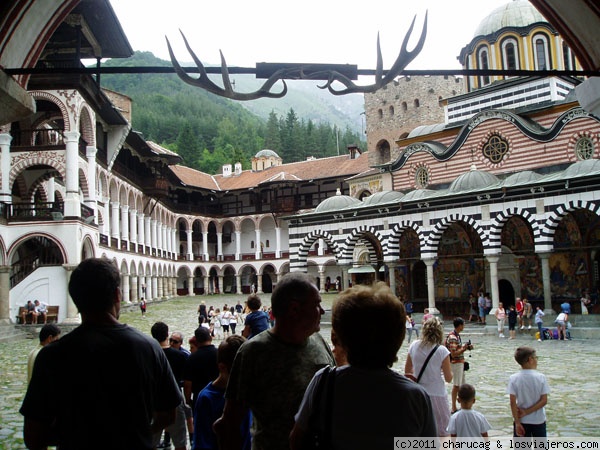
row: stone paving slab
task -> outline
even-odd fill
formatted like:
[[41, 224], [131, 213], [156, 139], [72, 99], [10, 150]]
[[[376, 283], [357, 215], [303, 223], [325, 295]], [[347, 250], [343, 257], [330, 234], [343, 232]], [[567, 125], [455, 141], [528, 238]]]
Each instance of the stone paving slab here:
[[[600, 371], [600, 340], [549, 341], [538, 342], [527, 333], [519, 333], [516, 340], [501, 339], [489, 334], [479, 326], [468, 324], [462, 335], [464, 340], [471, 339], [475, 347], [468, 359], [472, 368], [467, 374], [467, 382], [473, 384], [478, 392], [475, 408], [484, 414], [492, 426], [491, 436], [511, 435], [512, 429], [508, 396], [505, 392], [509, 376], [519, 369], [513, 358], [514, 350], [521, 345], [530, 345], [537, 349], [539, 360], [539, 368], [548, 378], [551, 389], [547, 408], [549, 436], [600, 436], [598, 425], [600, 418], [600, 390], [597, 376]], [[23, 449], [22, 430], [23, 418], [18, 412], [26, 387], [26, 364], [28, 352], [38, 344], [34, 339], [19, 338], [0, 345], [0, 449]], [[220, 308], [226, 303], [232, 307], [240, 298], [243, 304], [245, 296], [224, 296], [184, 297], [166, 302], [149, 303], [146, 317], [142, 318], [138, 307], [124, 308], [120, 319], [148, 334], [153, 323], [160, 320], [166, 322], [172, 331], [182, 331], [188, 339], [197, 325], [196, 312], [200, 300]], [[400, 350], [394, 369], [403, 371], [408, 346], [406, 341]], [[321, 333], [330, 341], [330, 312], [323, 317]], [[323, 306], [329, 310], [335, 295], [323, 295]], [[262, 295], [263, 303], [269, 304], [269, 295]], [[451, 330], [451, 323], [446, 323], [447, 332]]]

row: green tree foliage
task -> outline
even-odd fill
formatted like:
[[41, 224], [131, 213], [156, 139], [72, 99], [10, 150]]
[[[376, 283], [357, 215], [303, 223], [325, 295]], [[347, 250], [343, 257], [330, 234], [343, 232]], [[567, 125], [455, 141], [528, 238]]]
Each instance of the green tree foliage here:
[[[133, 100], [132, 113], [133, 128], [141, 132], [146, 140], [150, 140], [179, 153], [183, 157], [185, 165], [212, 174], [221, 172], [223, 164], [234, 164], [241, 161], [244, 170], [251, 166], [251, 157], [263, 148], [272, 149], [280, 155], [285, 163], [303, 160], [310, 156], [320, 157], [336, 155], [338, 151], [336, 135], [339, 139], [339, 152], [344, 153], [348, 144], [359, 144], [362, 149], [366, 147], [360, 136], [347, 129], [344, 133], [328, 124], [299, 118], [291, 107], [285, 117], [278, 117], [272, 110], [266, 122], [251, 113], [238, 103], [214, 95], [183, 83], [175, 74], [122, 74], [118, 75], [104, 75], [101, 80], [103, 87], [128, 95]], [[136, 52], [133, 57], [123, 60], [108, 60], [104, 66], [170, 66], [170, 62], [158, 59], [150, 52]]]

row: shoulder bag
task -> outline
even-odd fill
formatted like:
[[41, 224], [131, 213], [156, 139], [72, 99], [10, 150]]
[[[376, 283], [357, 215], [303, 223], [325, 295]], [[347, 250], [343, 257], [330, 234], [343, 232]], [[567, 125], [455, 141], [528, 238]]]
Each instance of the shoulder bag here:
[[416, 381], [418, 384], [423, 374], [425, 369], [431, 358], [436, 351], [439, 346], [437, 343], [427, 357], [422, 367], [416, 380]]

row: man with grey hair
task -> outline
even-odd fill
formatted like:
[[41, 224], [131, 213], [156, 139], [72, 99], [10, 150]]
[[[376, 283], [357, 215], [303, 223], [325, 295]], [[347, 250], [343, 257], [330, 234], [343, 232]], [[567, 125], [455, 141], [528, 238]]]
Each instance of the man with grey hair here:
[[321, 297], [313, 279], [304, 273], [295, 272], [287, 274], [278, 282], [271, 298], [272, 310], [276, 320], [274, 327], [260, 333], [242, 345], [237, 354], [231, 371], [226, 392], [226, 401], [223, 415], [214, 425], [221, 449], [241, 449], [240, 426], [248, 411], [252, 411], [252, 450], [279, 450], [289, 448], [289, 435], [294, 424], [294, 416], [298, 409], [305, 390], [316, 371], [325, 366], [335, 364], [332, 352], [320, 334], [320, 318], [324, 312], [321, 306]]

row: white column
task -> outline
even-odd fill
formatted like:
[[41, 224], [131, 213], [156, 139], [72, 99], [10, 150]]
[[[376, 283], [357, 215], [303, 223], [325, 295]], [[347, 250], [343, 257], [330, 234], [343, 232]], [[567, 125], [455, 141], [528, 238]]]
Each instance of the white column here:
[[324, 254], [324, 240], [321, 238], [318, 239], [318, 244], [317, 255], [319, 256], [323, 256]]
[[56, 178], [52, 177], [47, 180], [47, 194], [48, 202], [52, 202], [51, 203], [55, 202], [55, 179]]
[[429, 313], [434, 314], [440, 314], [435, 305], [435, 290], [434, 271], [434, 267], [435, 259], [426, 258], [422, 260], [426, 264], [427, 278], [428, 302]]
[[129, 206], [127, 205], [122, 205], [121, 208], [121, 239], [125, 241], [129, 241]]
[[157, 278], [157, 286], [158, 298], [160, 299], [164, 298], [164, 287], [163, 278], [164, 277], [160, 276], [158, 277]]
[[152, 242], [151, 238], [152, 234], [151, 229], [151, 223], [152, 219], [149, 216], [144, 218], [144, 230], [145, 238], [144, 243], [146, 247], [150, 247], [152, 246]]
[[151, 278], [152, 290], [152, 299], [157, 299], [158, 297], [158, 280], [156, 275], [153, 275]]
[[151, 300], [155, 295], [153, 290], [152, 277], [151, 275], [147, 275], [146, 278], [145, 286], [146, 292], [146, 298], [147, 300]]
[[63, 133], [66, 146], [65, 154], [66, 156], [66, 175], [65, 180], [66, 194], [64, 210], [64, 215], [68, 217], [80, 217], [81, 213], [78, 184], [78, 149], [80, 133], [76, 131], [66, 131]]
[[392, 291], [393, 295], [397, 296], [398, 294], [396, 291], [396, 284], [395, 273], [396, 263], [394, 263], [388, 262], [387, 265], [388, 269], [389, 281], [390, 290]]
[[131, 303], [130, 296], [130, 278], [128, 274], [122, 274], [121, 279], [122, 285], [121, 289], [122, 293], [122, 301], [125, 303]]
[[138, 222], [138, 243], [142, 245], [142, 253], [145, 253], [144, 242], [145, 244], [145, 233], [144, 224], [145, 218], [143, 213], [139, 213], [137, 218]]
[[218, 232], [216, 233], [217, 237], [217, 259], [218, 261], [222, 261], [223, 259], [223, 252], [222, 247], [223, 249], [222, 242], [222, 237], [223, 233], [222, 232]]
[[277, 258], [281, 258], [281, 230], [280, 226], [275, 228], [276, 242], [276, 246], [275, 257]]
[[131, 295], [129, 300], [133, 303], [137, 303], [139, 298], [138, 293], [138, 288], [139, 290], [138, 283], [138, 276], [133, 274], [130, 278], [131, 287], [130, 290]]
[[493, 255], [489, 255], [485, 257], [489, 263], [490, 269], [490, 279], [492, 302], [492, 309], [490, 313], [493, 314], [498, 307], [499, 303], [498, 275], [498, 266], [499, 256]]
[[325, 270], [323, 266], [319, 266], [318, 273], [319, 273], [320, 287], [320, 293], [325, 293]]
[[3, 175], [0, 187], [0, 201], [10, 203], [11, 201], [11, 190], [9, 182], [10, 166], [10, 144], [12, 140], [12, 136], [7, 133], [0, 133], [0, 171]]
[[151, 223], [151, 247], [154, 249], [158, 248], [157, 247], [157, 240], [158, 236], [157, 231], [157, 221], [153, 219], [152, 219], [150, 223]]
[[235, 259], [239, 261], [240, 259], [241, 261], [241, 231], [236, 230], [235, 232], [236, 240], [236, 250]]
[[261, 230], [257, 228], [255, 231], [256, 240], [255, 251], [255, 257], [257, 260], [262, 258], [261, 251], [262, 251], [261, 246]]
[[119, 219], [119, 202], [110, 202], [111, 206], [111, 237], [118, 239], [120, 234]]
[[236, 283], [236, 293], [238, 294], [242, 294], [242, 285], [241, 274], [237, 274], [235, 275]]
[[194, 279], [193, 275], [189, 277], [188, 278], [188, 295], [190, 296], [194, 295]]
[[161, 234], [161, 247], [163, 251], [163, 254], [167, 252], [168, 252], [168, 242], [166, 238], [167, 236], [166, 230], [166, 226], [165, 224], [161, 224], [160, 232]]
[[0, 266], [0, 323], [8, 325], [11, 323], [10, 310], [10, 303], [9, 299], [10, 295], [10, 274], [11, 270], [10, 266], [6, 265], [4, 266]]
[[91, 207], [94, 211], [94, 215], [96, 216], [95, 223], [99, 222], [98, 221], [97, 206], [97, 199], [96, 194], [97, 190], [96, 181], [96, 157], [97, 151], [96, 147], [92, 146], [86, 146], [86, 156], [88, 164], [88, 168], [87, 172], [88, 180], [89, 195], [87, 200], [89, 204], [87, 206]]
[[137, 217], [137, 211], [133, 209], [131, 209], [129, 213], [130, 214], [130, 218], [129, 222], [130, 226], [130, 236], [129, 234], [130, 241], [134, 246], [133, 250], [137, 252], [137, 246], [136, 248], [137, 240], [137, 224], [138, 226]]
[[[171, 228], [171, 239], [173, 251], [173, 258], [177, 260], [178, 249], [179, 247], [177, 237], [177, 230], [173, 228], [172, 230]], [[172, 295], [176, 296], [176, 291], [174, 291]], [[174, 276], [174, 280], [176, 279]], [[174, 289], [176, 289], [175, 286]]]
[[544, 311], [552, 310], [551, 293], [550, 270], [549, 259], [552, 253], [539, 253], [538, 255], [540, 259], [542, 270], [543, 291], [544, 295]]
[[207, 261], [209, 260], [208, 247], [208, 231], [204, 231], [202, 232], [203, 238], [203, 248], [204, 260]]
[[193, 243], [193, 231], [189, 229], [186, 233], [187, 249], [187, 259], [191, 261], [194, 259], [193, 252], [192, 241]]
[[162, 224], [158, 221], [156, 221], [156, 244], [155, 246], [157, 250], [157, 256], [162, 256]]
[[210, 293], [210, 279], [208, 275], [207, 275], [203, 277], [204, 289], [205, 296], [206, 295]]

